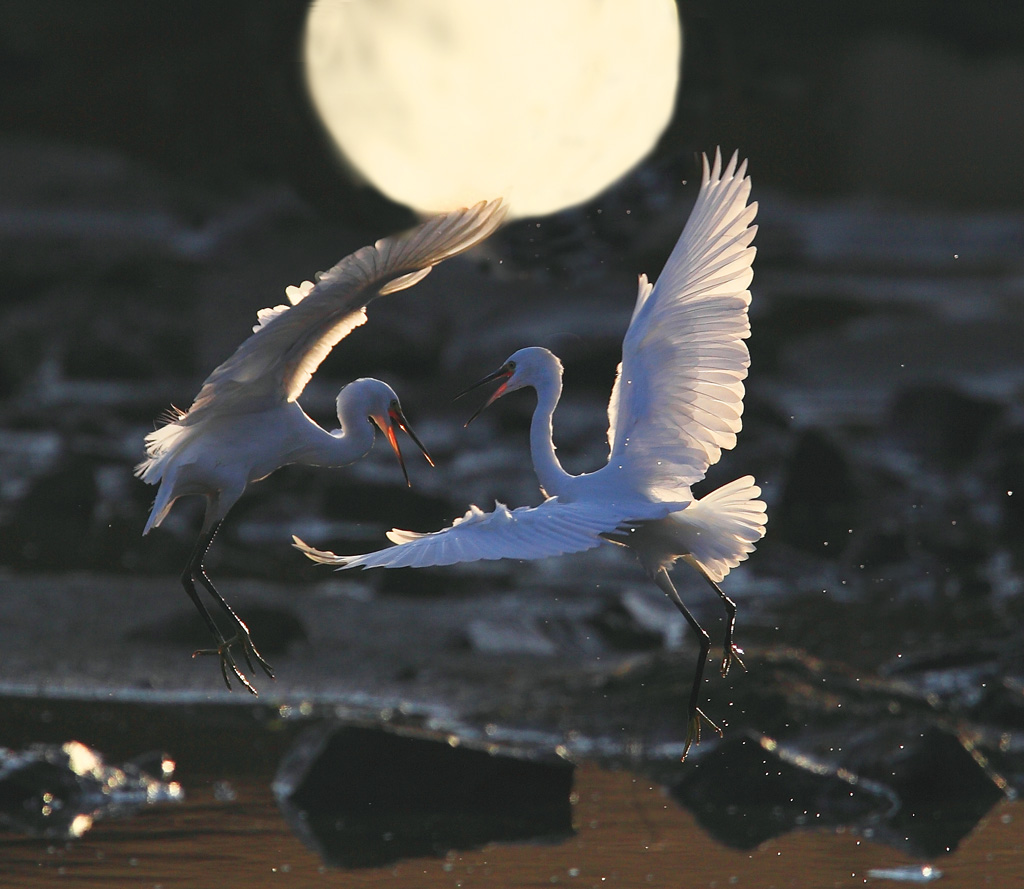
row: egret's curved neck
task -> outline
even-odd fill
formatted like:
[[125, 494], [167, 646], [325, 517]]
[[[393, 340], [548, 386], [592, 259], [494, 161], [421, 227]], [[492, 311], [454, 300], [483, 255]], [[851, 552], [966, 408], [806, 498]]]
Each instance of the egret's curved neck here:
[[565, 472], [557, 458], [553, 441], [552, 417], [560, 397], [562, 389], [561, 375], [556, 367], [546, 368], [542, 377], [534, 382], [537, 399], [537, 404], [532, 418], [530, 434], [531, 455], [536, 473], [541, 486], [549, 497], [564, 494], [567, 483], [573, 477]]
[[309, 433], [294, 461], [302, 464], [325, 467], [347, 465], [361, 458], [372, 448], [375, 437], [374, 428], [364, 415], [342, 409], [338, 417], [341, 429], [337, 432], [330, 432], [324, 429], [307, 417], [310, 426]]

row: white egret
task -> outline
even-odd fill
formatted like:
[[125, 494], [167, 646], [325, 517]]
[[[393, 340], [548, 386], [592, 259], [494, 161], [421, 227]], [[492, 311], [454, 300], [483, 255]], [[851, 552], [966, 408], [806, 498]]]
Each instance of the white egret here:
[[295, 538], [295, 545], [313, 560], [346, 568], [443, 565], [472, 560], [506, 558], [531, 559], [586, 550], [611, 541], [631, 548], [654, 581], [669, 597], [700, 639], [700, 654], [689, 701], [686, 748], [700, 735], [699, 692], [710, 641], [673, 586], [667, 570], [679, 558], [691, 566], [713, 587], [727, 609], [722, 675], [742, 651], [732, 643], [736, 608], [717, 583], [747, 557], [764, 533], [767, 514], [753, 477], [742, 477], [697, 500], [690, 489], [735, 441], [741, 426], [743, 383], [749, 364], [747, 338], [756, 204], [748, 204], [750, 181], [735, 154], [723, 170], [719, 151], [712, 168], [704, 157], [701, 188], [691, 215], [655, 286], [641, 274], [637, 302], [623, 344], [623, 354], [609, 404], [609, 463], [593, 472], [573, 477], [561, 468], [552, 440], [552, 417], [562, 389], [562, 363], [547, 349], [532, 347], [517, 351], [496, 371], [474, 385], [503, 380], [481, 409], [513, 390], [532, 386], [538, 399], [530, 430], [531, 457], [546, 500], [538, 506], [510, 509], [500, 504], [489, 514], [474, 506], [450, 527], [427, 535], [394, 529], [387, 535], [396, 546], [364, 555], [344, 556], [317, 550]]
[[[251, 693], [257, 693], [236, 662], [230, 647], [239, 642], [251, 673], [253, 657], [272, 679], [273, 671], [254, 646], [248, 628], [215, 588], [202, 564], [220, 524], [248, 484], [264, 478], [282, 466], [293, 463], [327, 467], [349, 465], [369, 452], [378, 428], [393, 448], [408, 482], [394, 427], [405, 430], [430, 462], [430, 456], [409, 427], [395, 392], [386, 384], [374, 379], [359, 379], [342, 388], [336, 400], [340, 429], [330, 433], [311, 420], [296, 402], [315, 370], [338, 342], [366, 320], [365, 306], [376, 297], [408, 288], [424, 278], [436, 264], [476, 245], [498, 228], [506, 212], [501, 199], [435, 217], [403, 235], [383, 239], [348, 256], [312, 282], [285, 290], [290, 304], [261, 310], [253, 334], [223, 363], [209, 375], [188, 412], [173, 410], [167, 424], [146, 435], [146, 458], [134, 470], [143, 481], [160, 486], [143, 534], [160, 525], [178, 497], [195, 494], [206, 496], [206, 510], [200, 533], [180, 581], [213, 635], [217, 647], [198, 653], [218, 655], [224, 680], [231, 689], [228, 668]], [[231, 637], [223, 634], [196, 590], [197, 579], [236, 628]]]

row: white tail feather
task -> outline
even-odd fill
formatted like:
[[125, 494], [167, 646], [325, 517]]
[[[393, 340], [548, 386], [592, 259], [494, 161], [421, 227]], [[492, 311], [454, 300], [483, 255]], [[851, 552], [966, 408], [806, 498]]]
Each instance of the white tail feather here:
[[672, 517], [686, 527], [685, 537], [690, 553], [712, 580], [719, 582], [754, 550], [757, 542], [764, 536], [767, 519], [766, 504], [758, 498], [762, 492], [752, 476], [745, 476], [718, 488]]

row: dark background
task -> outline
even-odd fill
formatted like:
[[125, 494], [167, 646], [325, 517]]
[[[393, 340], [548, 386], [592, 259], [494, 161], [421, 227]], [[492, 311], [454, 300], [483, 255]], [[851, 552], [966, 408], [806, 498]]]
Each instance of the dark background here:
[[[70, 2], [6, 3], [0, 10], [0, 199], [3, 203], [0, 387], [8, 427], [57, 430], [60, 445], [85, 412], [96, 425], [105, 422], [79, 400], [97, 392], [79, 387], [69, 404], [33, 409], [30, 389], [42, 379], [118, 381], [144, 387], [131, 395], [131, 421], [150, 421], [169, 400], [184, 406], [202, 379], [245, 335], [255, 309], [278, 299], [282, 287], [336, 261], [351, 249], [414, 221], [408, 211], [353, 182], [311, 113], [301, 78], [298, 54], [305, 2], [79, 3]], [[493, 244], [524, 275], [553, 275], [555, 295], [569, 306], [573, 274], [595, 256], [605, 269], [655, 273], [678, 226], [651, 213], [631, 229], [595, 218], [594, 208], [629, 206], [695, 172], [694, 154], [718, 144], [750, 156], [756, 191], [801, 199], [872, 202], [932, 214], [1017, 209], [1024, 200], [1018, 147], [1024, 143], [1024, 15], [1015, 4], [877, 3], [833, 4], [681, 3], [685, 37], [682, 79], [674, 120], [653, 155], [639, 171], [583, 209], [549, 219], [539, 238], [521, 223]], [[97, 542], [95, 491], [82, 490], [80, 458], [64, 448], [56, 466], [73, 465], [56, 493], [57, 526], [47, 519], [41, 532], [49, 541], [76, 514], [86, 526], [66, 531], [75, 538], [50, 551], [47, 560], [75, 564], [134, 545], [125, 540]], [[354, 338], [324, 369], [342, 378], [390, 370], [421, 379], [446, 345], [406, 333]], [[785, 221], [762, 229], [759, 268], [800, 248]], [[18, 504], [30, 489], [14, 464], [2, 509], [8, 526], [38, 520], [38, 509], [23, 513]], [[130, 523], [140, 522], [149, 491], [127, 481], [114, 496], [131, 500]], [[0, 556], [9, 565], [35, 564], [15, 528]], [[907, 236], [881, 230], [868, 235], [882, 240]], [[433, 330], [430, 319], [418, 316], [407, 323]], [[616, 360], [614, 337], [602, 373]]]
[[[1024, 137], [1022, 52], [1024, 17], [1016, 4], [994, 2], [968, 8], [956, 2], [867, 2], [824, 6], [810, 3], [680, 2], [684, 31], [683, 83], [673, 124], [661, 149], [676, 154], [680, 142], [701, 148], [713, 142], [740, 146], [759, 162], [759, 182], [802, 194], [896, 196], [944, 206], [1018, 206], [1024, 192], [1014, 149]], [[298, 57], [305, 2], [135, 3], [42, 2], [5, 4], [2, 10], [0, 119], [5, 135], [115, 151], [193, 187], [233, 194], [266, 182], [286, 182], [323, 213], [380, 224], [373, 214], [385, 212], [373, 196], [347, 186], [308, 109]]]
[[[380, 375], [393, 383], [445, 467], [430, 475], [412, 459], [414, 490], [408, 493], [381, 448], [363, 465], [332, 474], [289, 468], [251, 490], [234, 510], [209, 559], [215, 574], [305, 582], [325, 575], [295, 557], [288, 534], [313, 527], [323, 545], [373, 547], [391, 524], [429, 529], [496, 495], [516, 504], [537, 496], [525, 446], [526, 398], [495, 411], [466, 433], [460, 429], [468, 408], [449, 400], [454, 392], [530, 341], [556, 347], [568, 365], [565, 405], [555, 422], [562, 455], [575, 472], [601, 462], [605, 404], [638, 272], [658, 273], [692, 198], [697, 153], [721, 145], [749, 157], [760, 211], [746, 424], [739, 449], [711, 472], [718, 482], [751, 471], [763, 480], [772, 520], [759, 554], [737, 574], [806, 594], [817, 588], [861, 602], [866, 635], [851, 654], [872, 665], [894, 653], [875, 616], [890, 605], [959, 620], [980, 610], [976, 630], [983, 637], [1017, 592], [1021, 499], [1006, 495], [1023, 476], [1018, 418], [1024, 127], [1024, 11], [1012, 3], [966, 4], [922, 2], [846, 4], [680, 3], [685, 35], [682, 84], [673, 121], [652, 156], [618, 185], [580, 209], [509, 226], [468, 262], [446, 264], [421, 286], [373, 309], [370, 323], [337, 348], [305, 395], [308, 408], [327, 425], [336, 388], [356, 375]], [[358, 246], [413, 222], [411, 214], [351, 179], [310, 112], [301, 80], [298, 50], [305, 3], [3, 3], [0, 14], [0, 558], [11, 581], [33, 572], [95, 571], [139, 578], [177, 575], [195, 532], [200, 503], [182, 503], [159, 533], [139, 536], [154, 491], [131, 477], [145, 433], [170, 402], [186, 407], [202, 380], [247, 334], [257, 309]], [[380, 572], [359, 579], [379, 590], [442, 592], [459, 585], [459, 571], [405, 579]], [[818, 652], [844, 648], [800, 608], [793, 633]]]

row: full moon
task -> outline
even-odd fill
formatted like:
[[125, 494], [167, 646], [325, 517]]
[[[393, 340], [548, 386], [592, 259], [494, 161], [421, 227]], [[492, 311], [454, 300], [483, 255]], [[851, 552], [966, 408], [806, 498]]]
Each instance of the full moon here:
[[499, 196], [505, 197], [514, 216], [535, 216], [554, 212], [594, 197], [627, 172], [651, 150], [672, 116], [682, 53], [682, 28], [673, 0], [326, 0], [311, 6], [305, 29], [304, 65], [311, 97], [324, 125], [353, 171], [392, 199], [427, 214]]

